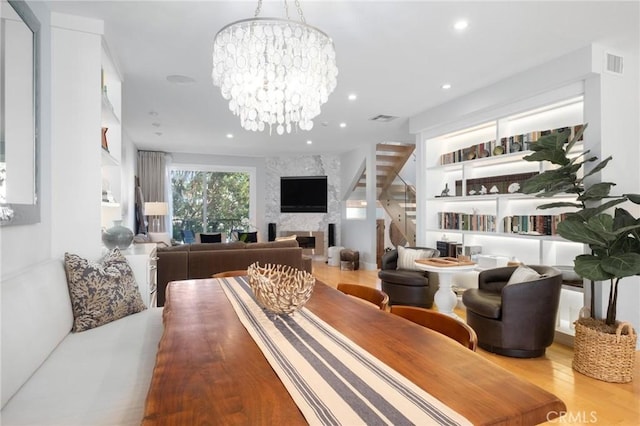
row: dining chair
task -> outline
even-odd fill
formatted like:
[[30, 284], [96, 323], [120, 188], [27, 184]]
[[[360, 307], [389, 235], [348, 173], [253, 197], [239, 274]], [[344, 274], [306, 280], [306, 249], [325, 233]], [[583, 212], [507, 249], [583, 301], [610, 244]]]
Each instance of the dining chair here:
[[367, 301], [377, 306], [382, 310], [387, 310], [389, 300], [389, 296], [384, 291], [371, 287], [356, 284], [344, 283], [340, 283], [336, 286], [338, 290], [344, 293]]
[[244, 270], [237, 270], [225, 271], [217, 273], [212, 275], [212, 278], [237, 277], [235, 276], [247, 276], [247, 271], [246, 269]]
[[392, 314], [395, 314], [415, 323], [438, 332], [455, 340], [472, 351], [476, 351], [477, 345], [477, 336], [474, 330], [467, 324], [452, 317], [433, 310], [412, 306], [392, 305], [390, 310]]

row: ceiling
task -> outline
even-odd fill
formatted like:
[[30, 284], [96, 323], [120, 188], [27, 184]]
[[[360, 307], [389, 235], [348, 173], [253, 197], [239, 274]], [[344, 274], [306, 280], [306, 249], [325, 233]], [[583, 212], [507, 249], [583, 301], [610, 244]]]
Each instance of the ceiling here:
[[[408, 133], [408, 118], [423, 111], [594, 42], [638, 52], [640, 19], [638, 2], [591, 1], [501, 2], [470, 1], [301, 1], [306, 22], [329, 34], [334, 40], [339, 71], [337, 87], [314, 121], [314, 129], [281, 136], [243, 130], [211, 80], [212, 42], [217, 31], [230, 22], [254, 16], [256, 1], [53, 1], [48, 3], [53, 11], [101, 19], [105, 22], [105, 37], [112, 53], [119, 63], [124, 80], [123, 107], [123, 129], [139, 149], [173, 152], [252, 156], [293, 155], [347, 151], [363, 144], [386, 142], [414, 142], [414, 137]], [[260, 17], [284, 17], [283, 1], [265, 0]], [[191, 84], [178, 84], [167, 81], [169, 75], [189, 76], [196, 81]], [[399, 117], [388, 123], [374, 122], [369, 119], [381, 114]], [[452, 25], [462, 17], [469, 21], [469, 27], [460, 33]], [[290, 14], [295, 15], [294, 1], [289, 0]], [[357, 101], [347, 100], [350, 93], [357, 93]], [[451, 89], [442, 90], [443, 83], [451, 83]]]

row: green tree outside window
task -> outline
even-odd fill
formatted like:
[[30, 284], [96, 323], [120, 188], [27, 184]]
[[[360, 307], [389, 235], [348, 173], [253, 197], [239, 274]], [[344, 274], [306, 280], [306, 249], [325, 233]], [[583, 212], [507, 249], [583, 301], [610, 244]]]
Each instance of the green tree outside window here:
[[171, 175], [173, 202], [173, 239], [182, 240], [182, 230], [191, 230], [194, 234], [200, 232], [225, 232], [229, 237], [233, 229], [242, 229], [241, 219], [249, 216], [250, 195], [249, 190], [250, 178], [248, 173], [238, 172], [214, 172], [183, 170], [172, 170]]

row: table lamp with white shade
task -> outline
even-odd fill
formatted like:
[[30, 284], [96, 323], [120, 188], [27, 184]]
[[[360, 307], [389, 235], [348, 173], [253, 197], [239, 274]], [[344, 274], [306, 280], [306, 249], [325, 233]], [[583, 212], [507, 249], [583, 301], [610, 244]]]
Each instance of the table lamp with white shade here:
[[144, 212], [145, 216], [149, 217], [153, 217], [153, 221], [151, 222], [150, 231], [153, 232], [161, 232], [160, 225], [160, 216], [166, 216], [168, 213], [168, 203], [164, 202], [144, 202]]

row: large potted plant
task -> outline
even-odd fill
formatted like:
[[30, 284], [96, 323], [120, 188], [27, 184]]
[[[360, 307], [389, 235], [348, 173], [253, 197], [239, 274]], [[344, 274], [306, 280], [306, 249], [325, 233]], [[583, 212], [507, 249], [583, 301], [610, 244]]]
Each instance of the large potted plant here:
[[[591, 295], [597, 283], [610, 282], [610, 287], [606, 318], [598, 319], [591, 317], [580, 318], [576, 323], [576, 334], [574, 342], [574, 369], [589, 376], [612, 382], [631, 382], [636, 342], [635, 330], [628, 324], [617, 321], [616, 312], [619, 281], [624, 278], [640, 274], [640, 220], [620, 205], [628, 202], [640, 204], [640, 194], [610, 195], [614, 182], [601, 182], [587, 185], [589, 178], [606, 167], [612, 156], [601, 161], [588, 150], [574, 153], [575, 145], [581, 138], [586, 125], [572, 135], [570, 128], [543, 136], [529, 147], [533, 153], [524, 157], [526, 161], [551, 162], [554, 166], [522, 183], [521, 192], [542, 197], [551, 197], [561, 194], [575, 194], [575, 201], [554, 201], [538, 206], [539, 209], [567, 207], [577, 210], [566, 214], [564, 219], [557, 225], [557, 233], [564, 239], [589, 245], [591, 253], [577, 256], [574, 260], [574, 269], [578, 275], [591, 281]], [[589, 163], [595, 164], [588, 172], [582, 168]], [[590, 315], [594, 313], [592, 296]]]

